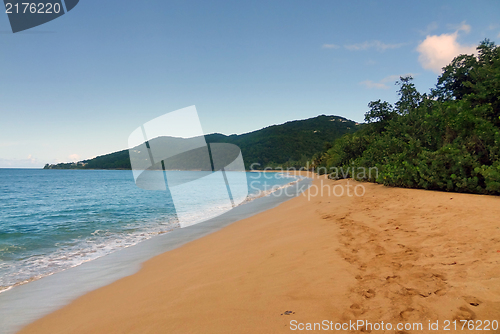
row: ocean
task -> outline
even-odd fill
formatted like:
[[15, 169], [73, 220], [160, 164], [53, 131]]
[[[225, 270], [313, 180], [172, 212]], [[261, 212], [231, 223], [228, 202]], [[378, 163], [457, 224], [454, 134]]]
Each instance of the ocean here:
[[[179, 222], [170, 191], [156, 191], [144, 190], [136, 186], [131, 171], [0, 169], [0, 290], [5, 291], [13, 287], [93, 260], [161, 234], [167, 233], [179, 227]], [[284, 188], [298, 180], [294, 177], [280, 173], [270, 173], [248, 172], [246, 176], [249, 194], [240, 206], [254, 199]], [[185, 192], [184, 196], [193, 197], [198, 191], [210, 192], [211, 202], [191, 203], [188, 216], [183, 212], [183, 219], [191, 219], [193, 224], [205, 217], [213, 217], [227, 210], [214, 189], [209, 186], [207, 189], [191, 189], [192, 193]], [[182, 178], [198, 172], [175, 172]]]

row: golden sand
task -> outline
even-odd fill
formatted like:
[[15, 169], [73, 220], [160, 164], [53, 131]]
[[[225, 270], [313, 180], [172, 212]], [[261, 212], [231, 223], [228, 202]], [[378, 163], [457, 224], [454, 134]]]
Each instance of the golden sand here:
[[[146, 261], [139, 272], [80, 297], [69, 305], [25, 327], [22, 333], [291, 333], [291, 327], [300, 324], [330, 322], [334, 324], [361, 320], [380, 323], [423, 323], [423, 331], [404, 330], [408, 333], [428, 333], [427, 325], [439, 321], [440, 330], [431, 333], [451, 333], [442, 329], [446, 321], [461, 320], [500, 320], [500, 198], [496, 197], [393, 188], [347, 180], [337, 181], [315, 179], [309, 195], [322, 188], [322, 196], [299, 196], [265, 212], [237, 222], [219, 231]], [[348, 183], [365, 187], [365, 196], [334, 196], [331, 191], [335, 185], [338, 194]]]

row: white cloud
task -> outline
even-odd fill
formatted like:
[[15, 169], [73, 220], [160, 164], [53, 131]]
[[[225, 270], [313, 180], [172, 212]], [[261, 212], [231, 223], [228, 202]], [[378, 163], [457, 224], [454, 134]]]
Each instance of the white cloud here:
[[69, 157], [70, 161], [75, 162], [79, 161], [80, 160], [80, 156], [77, 154], [73, 154], [69, 155]]
[[467, 33], [469, 33], [471, 30], [471, 26], [467, 24], [464, 23], [466, 22], [462, 22], [458, 29], [459, 31], [463, 31]]
[[451, 34], [433, 35], [427, 36], [425, 40], [417, 46], [417, 50], [420, 54], [419, 61], [424, 69], [432, 70], [436, 73], [441, 73], [443, 67], [447, 65], [457, 56], [461, 54], [475, 54], [475, 46], [462, 45], [457, 41], [458, 35], [458, 30]]
[[468, 34], [471, 30], [471, 26], [465, 23], [465, 21], [463, 21], [458, 25], [448, 25], [449, 28], [458, 32], [459, 31], [463, 31]]
[[406, 73], [408, 74], [396, 75], [391, 75], [386, 77], [382, 79], [378, 82], [370, 81], [372, 80], [366, 80], [359, 83], [369, 89], [387, 89], [390, 87], [386, 84], [391, 82], [394, 83], [402, 77], [409, 76], [415, 77], [417, 75], [410, 73]]
[[359, 83], [369, 89], [386, 89], [390, 88], [385, 84], [380, 82], [374, 82], [370, 80], [366, 80]]
[[28, 154], [27, 158], [23, 159], [6, 159], [0, 158], [0, 168], [38, 168], [44, 165], [39, 160]]
[[338, 49], [339, 47], [338, 45], [332, 44], [324, 44], [323, 43], [322, 48], [327, 49]]
[[34, 158], [32, 154], [29, 154], [26, 161], [28, 161], [30, 164], [35, 165], [39, 162], [38, 161], [35, 157]]
[[[380, 82], [385, 83], [390, 82], [394, 82], [400, 79], [401, 76], [407, 76], [405, 75], [391, 75], [389, 76], [388, 76], [382, 79]], [[408, 75], [410, 75], [409, 73]]]
[[374, 48], [378, 51], [384, 51], [388, 49], [395, 49], [405, 45], [404, 43], [394, 44], [387, 44], [377, 40], [373, 40], [375, 41], [366, 41], [362, 43], [348, 45], [344, 45], [345, 48], [351, 51], [368, 50], [366, 49]]
[[439, 27], [437, 23], [435, 22], [431, 22], [433, 23], [428, 24], [425, 30], [419, 30], [420, 34], [425, 35], [427, 35], [438, 28]]

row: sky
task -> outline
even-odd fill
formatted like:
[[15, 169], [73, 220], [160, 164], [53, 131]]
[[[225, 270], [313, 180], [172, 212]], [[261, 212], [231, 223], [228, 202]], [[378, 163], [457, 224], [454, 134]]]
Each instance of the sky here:
[[47, 163], [77, 161], [128, 148], [128, 136], [141, 125], [168, 112], [196, 105], [204, 133], [240, 134], [292, 120], [310, 118], [321, 114], [342, 116], [362, 123], [369, 101], [380, 99], [394, 103], [397, 99], [395, 82], [399, 76], [411, 74], [420, 93], [428, 92], [434, 86], [443, 66], [462, 53], [473, 53], [477, 45], [486, 38], [500, 42], [500, 1], [335, 1], [327, 0], [305, 1], [279, 0], [272, 1], [110, 0], [82, 0], [71, 12], [41, 26], [13, 34], [6, 14], [0, 15], [0, 167], [42, 167]]

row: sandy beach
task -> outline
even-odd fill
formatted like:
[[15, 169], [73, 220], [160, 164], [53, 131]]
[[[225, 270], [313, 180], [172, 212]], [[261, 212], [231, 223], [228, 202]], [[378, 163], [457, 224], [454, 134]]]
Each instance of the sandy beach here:
[[[238, 222], [145, 262], [139, 272], [83, 296], [59, 310], [25, 327], [21, 333], [288, 333], [302, 325], [317, 323], [334, 325], [362, 321], [390, 323], [393, 328], [385, 333], [427, 333], [429, 324], [438, 322], [439, 328], [432, 333], [453, 333], [453, 320], [474, 320], [475, 325], [500, 319], [500, 201], [499, 197], [392, 188], [349, 180], [333, 181], [317, 177], [307, 192], [274, 208]], [[398, 323], [422, 323], [423, 329], [395, 329]], [[339, 332], [360, 332], [368, 328], [344, 328]], [[444, 331], [445, 321], [451, 322], [450, 331]]]

